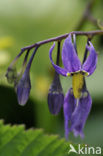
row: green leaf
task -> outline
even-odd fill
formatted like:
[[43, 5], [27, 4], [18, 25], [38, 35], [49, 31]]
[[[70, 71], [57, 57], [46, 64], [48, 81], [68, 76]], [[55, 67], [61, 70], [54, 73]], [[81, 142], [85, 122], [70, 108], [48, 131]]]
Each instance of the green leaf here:
[[45, 135], [41, 129], [37, 129], [33, 130], [34, 129], [25, 130], [23, 125], [18, 125], [20, 126], [15, 125], [15, 126], [8, 125], [4, 125], [2, 121], [0, 119], [0, 156], [49, 156], [64, 156], [68, 155], [69, 145], [70, 144], [66, 142], [65, 139], [60, 139], [58, 136], [54, 135]]

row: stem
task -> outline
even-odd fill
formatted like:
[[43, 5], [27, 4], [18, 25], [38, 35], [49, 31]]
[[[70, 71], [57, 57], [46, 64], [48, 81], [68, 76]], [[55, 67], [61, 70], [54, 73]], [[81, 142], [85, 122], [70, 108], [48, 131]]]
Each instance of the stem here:
[[41, 41], [29, 46], [25, 47], [21, 49], [23, 53], [25, 50], [31, 49], [35, 47], [39, 46], [52, 42], [56, 41], [60, 41], [66, 38], [66, 36], [67, 38], [69, 34], [74, 35], [72, 34], [83, 36], [88, 36], [86, 37], [91, 38], [95, 36], [96, 35], [103, 35], [103, 31], [101, 30], [98, 30], [94, 31], [75, 31], [61, 35], [56, 37]]
[[[87, 47], [85, 50], [84, 57], [82, 63], [82, 64], [86, 61], [88, 53]], [[87, 89], [86, 84], [85, 78], [84, 76], [84, 81], [83, 90], [86, 90]], [[90, 40], [91, 42], [91, 38], [88, 38], [87, 43], [88, 45]]]
[[[52, 84], [52, 87], [54, 87], [54, 90], [57, 91], [62, 92], [62, 88], [59, 75], [55, 70], [54, 77]], [[58, 41], [57, 50], [56, 64], [57, 65], [59, 65], [60, 57], [60, 43], [62, 42]]]
[[[60, 41], [58, 41], [57, 51], [56, 64], [57, 65], [59, 65], [60, 55]], [[54, 83], [56, 80], [59, 81], [59, 75], [55, 70], [54, 79]]]
[[87, 19], [89, 21], [98, 28], [101, 29], [101, 27], [98, 23], [98, 19], [97, 19], [92, 15], [91, 11], [93, 7], [96, 0], [91, 0], [87, 5], [87, 6], [85, 10], [79, 23], [77, 27], [76, 25], [76, 30], [80, 30], [82, 28], [86, 21]]
[[[21, 50], [20, 52], [11, 63], [9, 67], [11, 68], [15, 63], [16, 65], [16, 63], [19, 58], [24, 52], [24, 50]], [[29, 50], [29, 49], [28, 48], [28, 50]]]
[[26, 54], [24, 59], [23, 66], [24, 66], [27, 61], [27, 60], [29, 53], [30, 49], [29, 49]]
[[[88, 51], [86, 47], [83, 60], [82, 64], [85, 62], [88, 54]], [[89, 46], [89, 41], [91, 41], [91, 38], [88, 38], [87, 43]]]
[[29, 71], [34, 57], [38, 48], [38, 45], [33, 52], [33, 53], [27, 65], [25, 72], [28, 72]]
[[88, 12], [87, 17], [87, 19], [91, 22], [98, 28], [100, 28], [98, 24], [98, 20], [95, 18]]
[[77, 54], [77, 50], [76, 41], [76, 35], [74, 33], [73, 38], [74, 47]]
[[60, 53], [60, 41], [58, 41], [58, 45], [57, 54], [56, 64], [59, 65]]
[[27, 50], [27, 52], [25, 56], [21, 70], [19, 74], [19, 75], [23, 73], [24, 72], [27, 61], [30, 50], [31, 49]]
[[[89, 22], [93, 22], [93, 24], [95, 23], [91, 20], [93, 19], [89, 19], [89, 17], [91, 13], [90, 13], [96, 0], [92, 0], [90, 1], [89, 2], [86, 7], [80, 21], [78, 25], [77, 27], [76, 25], [76, 30], [80, 30], [81, 28], [84, 24], [86, 20], [87, 19], [91, 21]], [[96, 22], [95, 24], [97, 25]]]

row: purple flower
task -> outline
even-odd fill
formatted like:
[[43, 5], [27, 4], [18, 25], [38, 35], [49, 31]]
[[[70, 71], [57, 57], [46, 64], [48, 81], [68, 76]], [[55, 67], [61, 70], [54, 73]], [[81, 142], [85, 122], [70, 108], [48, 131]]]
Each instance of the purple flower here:
[[68, 136], [68, 135], [70, 131], [73, 131], [74, 135], [76, 136], [80, 135], [82, 139], [84, 137], [83, 130], [84, 126], [86, 121], [91, 108], [92, 102], [92, 100], [89, 93], [86, 89], [83, 90], [82, 95], [79, 100], [74, 97], [72, 88], [70, 88], [65, 97], [64, 102], [64, 110], [65, 126], [65, 136], [67, 140]]
[[60, 66], [55, 65], [52, 59], [52, 52], [55, 46], [55, 42], [53, 45], [50, 50], [50, 59], [53, 66], [57, 72], [58, 73], [64, 76], [69, 76], [75, 73], [82, 73], [84, 75], [88, 75], [88, 76], [92, 74], [96, 68], [97, 60], [97, 54], [91, 42], [89, 41], [90, 46], [86, 45], [86, 47], [90, 53], [90, 54], [87, 59], [84, 63], [83, 66], [81, 63], [77, 55], [76, 51], [74, 47], [71, 39], [71, 35], [69, 35], [65, 40], [64, 45], [63, 43], [62, 55], [62, 59], [64, 66], [64, 68], [58, 67]]
[[53, 45], [50, 50], [50, 54], [49, 52], [51, 62], [57, 73], [67, 77], [68, 76], [72, 76], [72, 88], [69, 90], [64, 99], [64, 109], [65, 127], [65, 135], [67, 139], [70, 131], [73, 131], [75, 136], [81, 135], [79, 136], [83, 137], [84, 136], [83, 133], [83, 129], [87, 118], [90, 111], [91, 106], [92, 102], [90, 95], [86, 88], [85, 83], [85, 76], [89, 76], [95, 71], [97, 62], [97, 54], [91, 42], [89, 40], [89, 46], [87, 43], [86, 48], [90, 53], [88, 57], [84, 63], [82, 65], [77, 55], [76, 49], [74, 44], [72, 42], [71, 33], [65, 40], [63, 45], [62, 52], [62, 60], [64, 67], [65, 68], [62, 68], [57, 65], [55, 65], [52, 59], [52, 52], [55, 46], [55, 42]]
[[[54, 78], [49, 90], [48, 97], [48, 104], [49, 110], [53, 115], [57, 115], [60, 111], [62, 106], [63, 106], [64, 100], [64, 96], [60, 80], [59, 74], [55, 71]], [[57, 54], [56, 63], [58, 65], [59, 65], [60, 51], [60, 42], [58, 42]]]
[[16, 85], [15, 88], [16, 86], [16, 88], [17, 95], [18, 103], [23, 106], [24, 105], [25, 105], [29, 97], [30, 92], [31, 88], [30, 75], [30, 68], [35, 54], [38, 48], [39, 47], [36, 47], [28, 63], [24, 73], [19, 81]]
[[55, 72], [54, 80], [53, 81], [50, 87], [48, 95], [48, 106], [50, 111], [53, 115], [57, 115], [60, 111], [60, 110], [63, 105], [64, 99], [64, 95], [62, 89], [62, 87], [60, 81], [59, 74]]

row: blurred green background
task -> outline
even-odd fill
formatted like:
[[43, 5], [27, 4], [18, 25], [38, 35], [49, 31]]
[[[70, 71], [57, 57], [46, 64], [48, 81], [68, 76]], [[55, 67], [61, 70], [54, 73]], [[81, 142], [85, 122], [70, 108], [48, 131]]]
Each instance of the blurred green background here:
[[[27, 1], [23, 0], [0, 0], [0, 119], [4, 119], [5, 123], [18, 124], [22, 123], [26, 125], [26, 128], [34, 127], [35, 128], [43, 128], [46, 133], [51, 134], [59, 134], [62, 138], [64, 135], [64, 123], [63, 112], [62, 110], [58, 116], [51, 115], [48, 109], [47, 98], [48, 90], [53, 78], [53, 69], [49, 59], [49, 49], [52, 44], [51, 43], [43, 46], [39, 49], [34, 59], [31, 70], [31, 79], [32, 87], [29, 100], [24, 107], [18, 105], [15, 90], [14, 92], [13, 86], [8, 84], [6, 80], [5, 75], [6, 70], [10, 63], [20, 51], [20, 49], [24, 47], [32, 44], [39, 41], [73, 31], [74, 31], [77, 26], [78, 25], [86, 6], [89, 0], [64, 0], [66, 1], [58, 0], [31, 0]], [[77, 143], [86, 143], [92, 145], [103, 145], [103, 37], [97, 35], [92, 41], [93, 44], [98, 53], [98, 65], [96, 70], [94, 74], [90, 77], [86, 78], [87, 82], [87, 87], [92, 97], [93, 101], [92, 109], [84, 129], [85, 137], [83, 141], [79, 137], [75, 139], [71, 133], [70, 135], [70, 141]], [[103, 1], [99, 0], [95, 1], [92, 11], [92, 13], [96, 19], [103, 19]], [[77, 37], [77, 46], [79, 55], [82, 60], [86, 42], [86, 37]], [[64, 94], [71, 86], [71, 78], [60, 77], [63, 86]], [[91, 23], [87, 21], [80, 29], [86, 31], [98, 29]], [[17, 65], [19, 70], [22, 63], [24, 57], [22, 56], [19, 61]]]

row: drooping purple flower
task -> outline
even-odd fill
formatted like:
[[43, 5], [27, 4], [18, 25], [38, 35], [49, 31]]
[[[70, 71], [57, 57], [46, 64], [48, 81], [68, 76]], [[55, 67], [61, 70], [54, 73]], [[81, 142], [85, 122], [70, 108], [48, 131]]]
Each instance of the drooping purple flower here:
[[30, 92], [31, 88], [30, 75], [30, 69], [33, 59], [38, 47], [36, 47], [28, 63], [24, 73], [19, 81], [16, 86], [16, 88], [18, 103], [21, 105], [25, 105], [29, 97]]
[[97, 54], [91, 42], [89, 40], [89, 46], [87, 43], [86, 47], [86, 51], [87, 49], [90, 53], [88, 57], [83, 64], [80, 61], [77, 55], [76, 46], [76, 45], [72, 43], [71, 35], [69, 35], [64, 42], [62, 52], [62, 60], [64, 67], [65, 68], [62, 68], [57, 65], [55, 65], [52, 59], [52, 52], [55, 46], [55, 42], [53, 45], [50, 50], [49, 56], [52, 64], [55, 69], [57, 73], [67, 77], [68, 76], [72, 76], [72, 87], [67, 93], [64, 99], [64, 110], [65, 128], [65, 135], [67, 139], [70, 131], [73, 131], [75, 136], [81, 135], [79, 136], [83, 137], [83, 129], [87, 118], [90, 111], [91, 106], [92, 102], [90, 95], [86, 88], [85, 80], [84, 76], [89, 76], [95, 71], [97, 62]]
[[57, 115], [60, 111], [60, 110], [63, 105], [64, 99], [64, 95], [62, 89], [62, 87], [60, 81], [59, 74], [57, 73], [55, 73], [54, 79], [50, 87], [48, 95], [48, 104], [49, 110], [52, 114]]
[[[26, 66], [29, 53], [30, 50], [28, 50], [26, 54], [21, 68], [20, 72], [18, 72], [16, 77], [13, 82], [14, 82], [14, 87], [16, 91], [17, 87], [19, 81], [22, 77], [23, 76], [24, 78], [23, 74], [25, 70]], [[27, 70], [26, 71], [27, 73]]]
[[[60, 110], [63, 105], [64, 100], [64, 96], [60, 80], [59, 74], [55, 71], [54, 78], [49, 90], [48, 97], [48, 106], [50, 111], [53, 115], [57, 115], [60, 111]], [[60, 42], [58, 42], [57, 55], [56, 64], [59, 65], [60, 51]]]
[[86, 45], [87, 50], [91, 53], [89, 55], [88, 57], [84, 63], [82, 65], [77, 55], [76, 50], [72, 42], [71, 35], [71, 33], [65, 40], [63, 45], [62, 54], [62, 61], [64, 65], [64, 68], [62, 68], [57, 65], [55, 65], [52, 59], [52, 52], [55, 46], [55, 42], [53, 45], [50, 50], [50, 52], [49, 54], [51, 62], [57, 73], [62, 75], [65, 76], [73, 76], [73, 82], [72, 80], [73, 88], [73, 93], [75, 97], [76, 98], [80, 98], [82, 89], [83, 87], [83, 77], [86, 75], [90, 75], [95, 71], [97, 62], [97, 54], [91, 42], [89, 40], [89, 45]]

